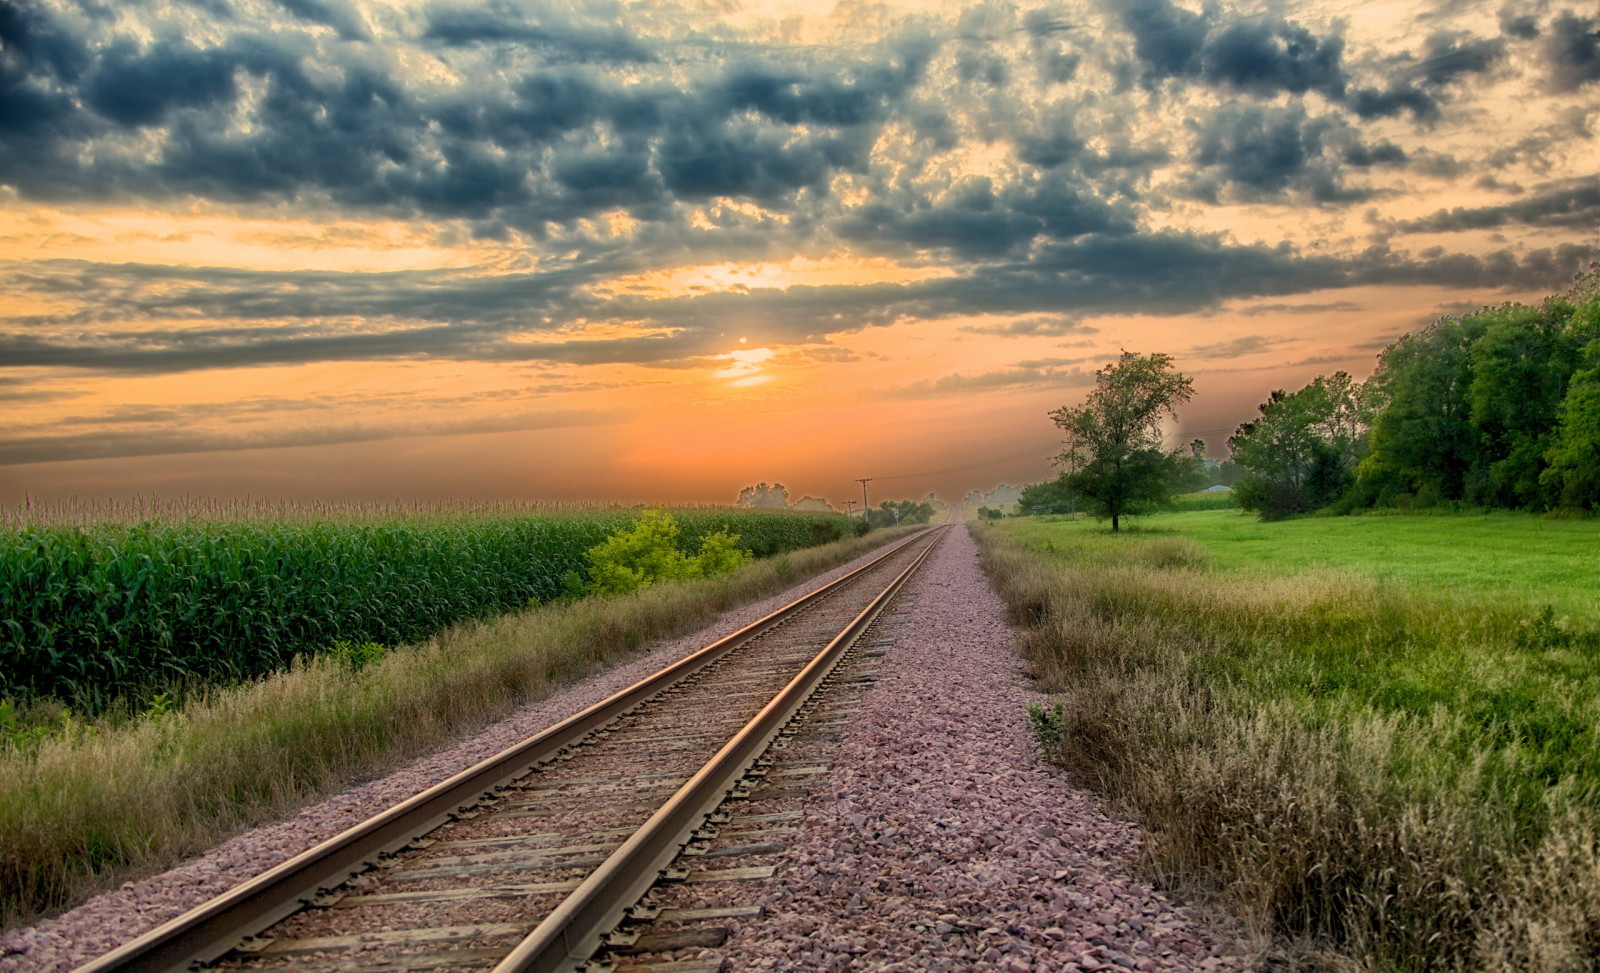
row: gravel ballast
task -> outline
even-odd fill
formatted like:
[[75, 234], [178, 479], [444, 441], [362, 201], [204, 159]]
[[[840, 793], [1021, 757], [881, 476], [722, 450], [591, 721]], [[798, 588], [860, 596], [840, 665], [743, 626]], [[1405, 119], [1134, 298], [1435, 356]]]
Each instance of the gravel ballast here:
[[[1254, 950], [1236, 928], [1207, 912], [1179, 908], [1136, 876], [1139, 832], [1041, 761], [1026, 726], [1024, 706], [1040, 697], [1029, 690], [1001, 604], [981, 573], [973, 540], [959, 527], [944, 539], [909, 589], [920, 597], [885, 658], [878, 684], [844, 730], [831, 766], [804, 800], [805, 825], [787, 849], [776, 877], [763, 889], [767, 918], [739, 925], [726, 947], [734, 969], [897, 970], [1251, 969]], [[0, 936], [0, 973], [66, 971], [463, 768], [577, 711], [861, 563], [868, 555], [777, 596], [726, 614], [715, 624], [522, 710], [512, 718], [402, 770], [309, 807], [288, 820], [244, 834], [166, 873], [103, 895], [60, 917]]]
[[1026, 725], [1025, 705], [1045, 699], [1030, 689], [1002, 603], [982, 574], [976, 545], [964, 527], [950, 532], [905, 591], [917, 601], [883, 660], [876, 685], [841, 735], [828, 772], [804, 803], [805, 817], [762, 901], [768, 916], [739, 926], [727, 946], [734, 969], [1075, 971], [1254, 969], [1257, 950], [1237, 926], [1210, 911], [1179, 907], [1137, 876], [1140, 831], [1043, 761]]

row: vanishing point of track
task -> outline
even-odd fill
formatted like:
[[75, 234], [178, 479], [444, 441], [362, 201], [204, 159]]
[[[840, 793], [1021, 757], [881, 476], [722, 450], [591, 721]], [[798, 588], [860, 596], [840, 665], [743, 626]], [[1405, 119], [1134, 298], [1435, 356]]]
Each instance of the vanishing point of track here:
[[[75, 971], [81, 973], [185, 970], [208, 964], [239, 971], [320, 970], [359, 973], [417, 970], [512, 973], [606, 968], [591, 958], [625, 948], [636, 939], [621, 927], [653, 916], [636, 904], [654, 885], [735, 874], [682, 867], [700, 860], [726, 816], [718, 808], [747, 796], [769, 767], [768, 748], [793, 732], [839, 666], [861, 648], [866, 634], [943, 533], [938, 528], [915, 535], [858, 569], [606, 699], [199, 906]], [[747, 916], [760, 909], [672, 909], [668, 921]], [[656, 949], [695, 942], [667, 935]], [[738, 847], [758, 852], [782, 845], [756, 842]], [[638, 969], [686, 969], [693, 964], [668, 964]], [[753, 821], [795, 816], [755, 815]]]

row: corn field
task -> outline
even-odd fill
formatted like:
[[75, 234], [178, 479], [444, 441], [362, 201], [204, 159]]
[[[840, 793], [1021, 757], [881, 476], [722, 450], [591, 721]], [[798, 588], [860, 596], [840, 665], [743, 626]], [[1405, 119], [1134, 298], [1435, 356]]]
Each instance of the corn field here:
[[[523, 608], [562, 595], [570, 572], [583, 576], [586, 551], [633, 521], [630, 512], [611, 510], [539, 516], [469, 513], [366, 522], [245, 519], [73, 525], [35, 522], [0, 530], [0, 698], [19, 700], [53, 698], [85, 713], [101, 712], [116, 701], [252, 678], [288, 667], [297, 656], [318, 654], [337, 641], [394, 645], [418, 641], [454, 622]], [[762, 557], [840, 538], [850, 525], [840, 515], [698, 509], [676, 513], [687, 545], [718, 529], [740, 534], [740, 545]]]

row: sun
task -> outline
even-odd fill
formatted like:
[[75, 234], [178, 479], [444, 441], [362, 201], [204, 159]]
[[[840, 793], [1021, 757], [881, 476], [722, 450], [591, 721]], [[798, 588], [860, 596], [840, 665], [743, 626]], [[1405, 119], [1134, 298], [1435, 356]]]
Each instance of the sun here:
[[[711, 372], [714, 378], [727, 380], [730, 387], [740, 388], [758, 385], [770, 380], [771, 376], [764, 371], [763, 364], [774, 357], [774, 351], [765, 347], [744, 349], [736, 349], [722, 355], [712, 356], [716, 360], [730, 363]], [[747, 343], [748, 338], [739, 338], [741, 344]]]

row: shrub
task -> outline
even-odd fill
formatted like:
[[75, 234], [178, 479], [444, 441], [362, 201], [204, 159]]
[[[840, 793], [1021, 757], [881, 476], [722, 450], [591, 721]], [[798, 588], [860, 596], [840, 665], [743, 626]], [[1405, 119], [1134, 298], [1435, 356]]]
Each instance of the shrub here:
[[691, 558], [679, 548], [680, 528], [672, 515], [656, 510], [645, 510], [632, 528], [614, 534], [587, 552], [590, 569], [589, 591], [600, 594], [618, 594], [630, 592], [663, 581], [686, 580], [730, 572], [751, 559], [751, 553], [737, 547], [739, 536], [722, 531], [706, 535], [701, 541], [699, 554]]

